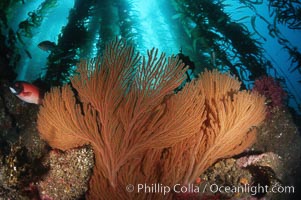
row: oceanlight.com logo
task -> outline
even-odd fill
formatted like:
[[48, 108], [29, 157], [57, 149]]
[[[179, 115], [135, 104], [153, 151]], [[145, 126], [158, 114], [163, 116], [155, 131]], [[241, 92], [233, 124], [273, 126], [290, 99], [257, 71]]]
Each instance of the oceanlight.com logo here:
[[161, 184], [161, 183], [152, 184], [148, 184], [144, 183], [145, 184], [138, 184], [135, 186], [131, 184], [127, 185], [125, 189], [129, 192], [146, 193], [157, 193], [165, 195], [171, 192], [178, 193], [204, 193], [206, 192], [226, 194], [225, 193], [231, 194], [229, 193], [248, 193], [253, 196], [254, 196], [260, 193], [286, 193], [291, 194], [295, 192], [294, 186], [287, 186], [277, 185], [271, 186], [263, 185], [257, 184], [259, 185], [251, 185], [247, 184], [242, 186], [221, 186], [214, 184], [206, 183], [201, 189], [198, 185], [190, 184], [186, 185], [176, 184], [173, 187]]
[[261, 194], [270, 193], [286, 193], [291, 194], [295, 192], [295, 190], [294, 186], [288, 186], [276, 185], [272, 186], [264, 185], [257, 184], [259, 185], [251, 185], [247, 184], [243, 186], [220, 186], [216, 184], [206, 184], [204, 187], [203, 191], [207, 191], [208, 188], [210, 192], [215, 193], [248, 193], [253, 196], [254, 196], [261, 193]]

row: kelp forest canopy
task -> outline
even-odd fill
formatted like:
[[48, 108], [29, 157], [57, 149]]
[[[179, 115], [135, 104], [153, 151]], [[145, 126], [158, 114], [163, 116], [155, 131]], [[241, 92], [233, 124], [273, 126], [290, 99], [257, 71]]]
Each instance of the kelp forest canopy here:
[[[29, 82], [39, 78], [49, 86], [58, 86], [68, 82], [75, 73], [80, 58], [91, 58], [101, 54], [106, 44], [116, 37], [123, 38], [131, 42], [139, 52], [144, 52], [155, 44], [162, 45], [157, 47], [162, 51], [168, 49], [170, 54], [182, 53], [194, 63], [193, 73], [197, 75], [205, 69], [217, 69], [223, 72], [227, 71], [239, 78], [242, 83], [242, 88], [251, 88], [255, 80], [265, 75], [274, 77], [285, 88], [290, 103], [297, 112], [300, 108], [301, 98], [300, 86], [301, 82], [301, 55], [300, 44], [293, 42], [287, 32], [301, 33], [301, 2], [293, 0], [162, 0], [151, 1], [149, 5], [147, 0], [143, 2], [145, 8], [139, 7], [142, 3], [138, 0], [75, 0], [68, 13], [65, 24], [61, 26], [56, 35], [48, 37], [55, 43], [55, 47], [48, 50], [46, 66], [36, 65], [26, 67], [43, 52], [36, 47], [31, 46], [32, 42], [42, 35], [47, 33], [50, 28], [58, 25], [56, 21], [42, 25], [52, 15], [59, 15], [58, 7], [65, 3], [55, 0], [43, 0], [37, 1], [27, 0], [4, 0], [0, 3], [1, 45], [1, 55], [0, 75], [2, 80], [6, 78], [10, 81], [22, 78]], [[269, 41], [275, 41], [281, 52], [282, 60], [290, 60], [285, 64], [279, 63], [277, 58], [269, 56], [274, 47], [266, 47]], [[27, 9], [26, 16], [18, 21], [13, 11], [22, 8]], [[239, 17], [234, 17], [235, 13], [240, 13]]]

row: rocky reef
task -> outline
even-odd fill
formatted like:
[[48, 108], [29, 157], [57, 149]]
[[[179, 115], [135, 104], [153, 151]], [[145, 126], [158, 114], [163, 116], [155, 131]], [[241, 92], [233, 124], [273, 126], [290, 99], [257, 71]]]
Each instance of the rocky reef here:
[[[297, 128], [293, 121], [289, 112], [284, 108], [275, 107], [271, 112], [269, 116], [262, 125], [258, 129], [257, 140], [253, 147], [247, 150], [242, 154], [232, 158], [220, 160], [208, 169], [200, 177], [200, 191], [204, 191], [195, 199], [241, 199], [264, 200], [299, 199], [300, 181], [296, 177], [300, 177], [301, 167], [301, 138]], [[219, 191], [213, 193], [208, 186], [217, 186], [224, 189], [227, 187], [232, 189], [231, 192]], [[267, 187], [266, 189], [258, 190], [259, 186]], [[274, 192], [271, 192], [272, 188], [274, 188]]]
[[40, 139], [36, 126], [37, 113], [39, 109], [38, 105], [24, 103], [16, 97], [9, 91], [7, 83], [3, 82], [0, 87], [0, 173], [0, 195], [1, 199], [27, 200], [36, 199], [79, 199], [83, 197], [88, 188], [88, 181], [91, 175], [94, 164], [94, 155], [92, 150], [88, 147], [83, 147], [78, 149], [74, 149], [63, 153], [56, 150], [51, 150], [44, 141]]
[[[6, 199], [83, 199], [88, 188], [88, 184], [94, 164], [93, 150], [88, 146], [63, 152], [49, 148], [46, 143], [41, 140], [36, 129], [36, 119], [39, 106], [24, 103], [10, 93], [6, 84], [1, 84], [0, 116], [0, 197]], [[269, 199], [273, 200], [288, 199], [299, 199], [300, 181], [296, 177], [300, 177], [301, 140], [299, 131], [294, 123], [290, 113], [285, 107], [274, 107], [265, 121], [258, 129], [256, 143], [243, 153], [232, 158], [222, 159], [205, 171], [196, 182], [202, 192], [198, 194], [189, 194], [173, 197], [177, 199], [253, 199]], [[206, 184], [210, 185], [250, 188], [259, 184], [269, 188], [276, 187], [288, 190], [283, 192], [269, 193], [265, 192], [241, 191], [226, 193], [217, 192], [213, 193], [209, 190], [203, 190]], [[294, 191], [287, 191], [293, 187]]]
[[88, 183], [94, 164], [94, 157], [93, 150], [89, 147], [80, 148], [69, 150], [65, 152], [61, 152], [57, 150], [53, 150], [47, 155], [47, 159], [43, 163], [43, 165], [50, 169], [41, 180], [37, 183], [37, 187], [41, 197], [41, 199], [58, 199], [62, 200], [75, 199], [80, 199], [84, 198], [84, 194], [88, 189]]

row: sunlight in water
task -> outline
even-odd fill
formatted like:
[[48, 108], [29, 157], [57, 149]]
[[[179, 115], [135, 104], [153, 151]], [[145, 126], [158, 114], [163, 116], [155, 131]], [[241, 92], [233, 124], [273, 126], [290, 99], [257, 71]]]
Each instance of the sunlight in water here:
[[[131, 2], [133, 6], [133, 10], [139, 12], [139, 18], [140, 30], [142, 30], [142, 38], [137, 41], [138, 45], [138, 51], [145, 55], [147, 50], [149, 50], [155, 47], [159, 49], [159, 52], [164, 52], [168, 56], [179, 53], [180, 45], [177, 44], [177, 40], [173, 29], [171, 24], [167, 20], [165, 17], [167, 13], [163, 13], [160, 7], [158, 0], [148, 0], [142, 1], [138, 0], [134, 0], [129, 2]], [[152, 83], [150, 88], [153, 89], [157, 88], [161, 78], [159, 75], [157, 78], [153, 79]]]
[[129, 1], [133, 4], [133, 9], [139, 13], [140, 30], [142, 30], [142, 38], [138, 42], [139, 46], [143, 47], [143, 49], [138, 49], [143, 52], [144, 52], [148, 49], [155, 47], [168, 54], [175, 54], [179, 52], [179, 46], [175, 37], [175, 33], [173, 31], [171, 24], [169, 24], [165, 18], [165, 16], [158, 4], [159, 1], [149, 0], [142, 1], [138, 0]]
[[[74, 0], [67, 0], [65, 1], [58, 1], [56, 7], [50, 8], [46, 16], [44, 16], [42, 23], [39, 27], [33, 29], [33, 33], [32, 37], [23, 37], [25, 45], [20, 47], [20, 53], [23, 54], [18, 66], [18, 75], [17, 79], [20, 80], [32, 81], [42, 75], [41, 73], [42, 69], [46, 68], [47, 62], [47, 58], [50, 52], [46, 52], [38, 48], [37, 45], [41, 42], [47, 40], [57, 43], [58, 36], [62, 28], [67, 22], [70, 8], [72, 8], [74, 4]], [[43, 0], [39, 1], [35, 1], [33, 5], [29, 3], [24, 4], [22, 9], [19, 9], [21, 13], [17, 16], [20, 18], [12, 19], [17, 23], [24, 20], [28, 19], [28, 12], [32, 12], [36, 10], [44, 1]], [[31, 54], [32, 58], [28, 57], [25, 53], [25, 50]], [[16, 25], [16, 31], [18, 26]]]

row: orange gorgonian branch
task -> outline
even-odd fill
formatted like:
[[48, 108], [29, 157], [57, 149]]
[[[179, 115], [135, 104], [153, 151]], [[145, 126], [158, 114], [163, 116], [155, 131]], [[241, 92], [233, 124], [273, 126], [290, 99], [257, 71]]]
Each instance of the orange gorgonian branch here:
[[264, 98], [256, 94], [245, 91], [239, 91], [240, 85], [238, 80], [229, 76], [215, 71], [211, 72], [205, 71], [200, 77], [184, 87], [182, 91], [175, 94], [174, 91], [185, 78], [185, 70], [182, 63], [175, 57], [166, 58], [164, 54], [159, 55], [157, 50], [148, 51], [147, 59], [136, 54], [133, 48], [129, 46], [122, 40], [116, 40], [107, 45], [103, 56], [95, 59], [81, 61], [79, 68], [79, 75], [72, 79], [72, 87], [78, 92], [76, 97], [69, 85], [52, 89], [45, 97], [38, 118], [38, 127], [41, 137], [48, 142], [51, 147], [63, 150], [88, 144], [93, 147], [95, 155], [95, 164], [87, 199], [164, 199], [172, 197], [172, 193], [163, 196], [159, 194], [147, 193], [127, 192], [125, 187], [129, 184], [149, 183], [150, 184], [161, 183], [169, 186], [192, 183], [198, 176], [218, 159], [232, 156], [241, 152], [254, 142], [256, 129], [252, 128], [263, 121], [265, 113]]

